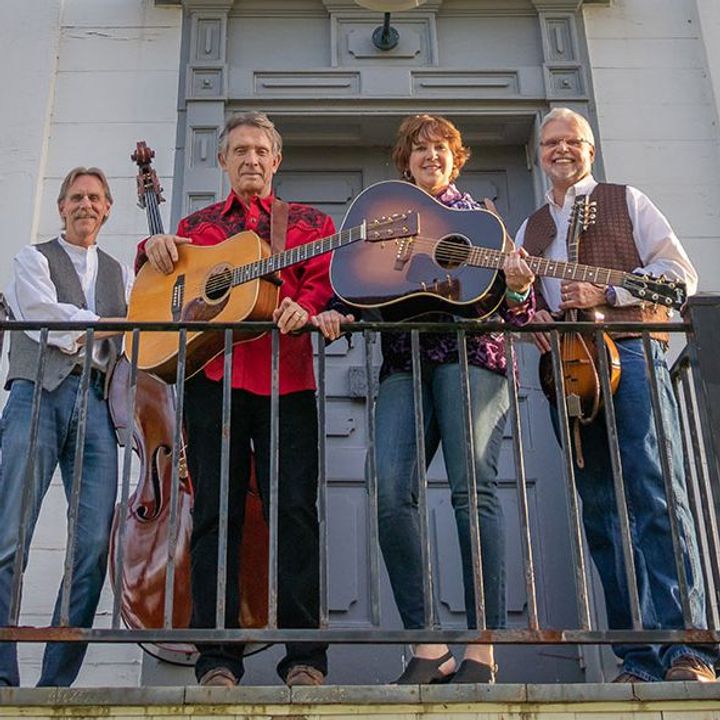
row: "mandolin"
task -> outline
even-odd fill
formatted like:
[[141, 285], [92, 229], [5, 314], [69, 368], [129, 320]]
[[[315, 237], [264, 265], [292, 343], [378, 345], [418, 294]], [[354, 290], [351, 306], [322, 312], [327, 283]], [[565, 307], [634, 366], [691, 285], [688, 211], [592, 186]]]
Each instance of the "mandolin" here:
[[[391, 216], [376, 217], [328, 237], [273, 254], [268, 243], [251, 231], [243, 231], [214, 246], [181, 245], [177, 247], [179, 258], [172, 273], [167, 275], [155, 270], [148, 262], [144, 264], [136, 277], [129, 303], [128, 319], [134, 322], [145, 321], [167, 322], [200, 320], [209, 323], [270, 320], [278, 302], [279, 287], [276, 273], [284, 268], [360, 241], [390, 241], [417, 234], [417, 223], [414, 213], [397, 213]], [[144, 333], [140, 342], [138, 367], [155, 374], [168, 382], [175, 382], [178, 350], [177, 331]], [[187, 378], [199, 372], [206, 363], [224, 350], [224, 333], [191, 331], [187, 335]], [[235, 331], [234, 342], [253, 340], [261, 334], [255, 331]], [[133, 342], [132, 332], [125, 335], [126, 354], [131, 355]]]
[[[602, 405], [601, 384], [598, 368], [598, 356], [601, 351], [606, 353], [610, 375], [610, 388], [612, 393], [616, 392], [621, 376], [621, 367], [618, 348], [607, 332], [602, 333], [603, 345], [599, 347], [593, 335], [574, 332], [562, 333], [560, 344], [560, 356], [565, 389], [565, 400], [573, 431], [576, 464], [581, 468], [585, 467], [579, 426], [589, 424], [594, 421]], [[583, 232], [596, 221], [596, 203], [589, 200], [589, 196], [579, 196], [574, 203], [571, 212], [566, 240], [568, 257], [577, 258], [579, 250], [579, 243]], [[553, 372], [551, 352], [546, 352], [540, 357], [539, 370], [540, 383], [544, 393], [552, 404], [556, 404], [557, 398], [555, 379]], [[578, 311], [573, 309], [566, 312], [565, 319], [570, 322], [578, 321]], [[559, 263], [563, 265], [572, 263]]]
[[[463, 210], [446, 207], [415, 185], [402, 181], [384, 181], [368, 187], [353, 202], [343, 222], [343, 227], [357, 224], [366, 218], [390, 215], [400, 209], [417, 214], [419, 233], [391, 239], [371, 240], [336, 249], [331, 262], [331, 282], [337, 295], [350, 305], [363, 308], [381, 308], [388, 319], [405, 319], [431, 312], [441, 312], [476, 318], [486, 317], [496, 310], [503, 298], [504, 281], [500, 272], [507, 254], [514, 249], [501, 218], [486, 209]], [[685, 287], [682, 283], [662, 278], [536, 257], [526, 257], [525, 261], [536, 275], [622, 287], [638, 298], [669, 307], [680, 307], [686, 300]]]

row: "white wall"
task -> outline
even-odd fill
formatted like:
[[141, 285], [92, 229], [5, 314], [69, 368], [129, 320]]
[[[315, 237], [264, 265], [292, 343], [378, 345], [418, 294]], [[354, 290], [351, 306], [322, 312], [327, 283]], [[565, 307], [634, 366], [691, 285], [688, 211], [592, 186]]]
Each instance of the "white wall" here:
[[[138, 140], [145, 140], [157, 153], [155, 165], [167, 198], [171, 197], [177, 117], [177, 100], [182, 13], [179, 7], [155, 7], [154, 0], [1, 0], [0, 25], [3, 29], [3, 108], [0, 141], [0, 210], [4, 224], [0, 285], [4, 286], [10, 278], [10, 259], [25, 243], [51, 237], [60, 229], [55, 201], [62, 177], [75, 165], [97, 165], [107, 172], [116, 203], [99, 239], [103, 247], [120, 259], [131, 263], [137, 241], [146, 234], [145, 214], [136, 207], [135, 167], [129, 158]], [[48, 625], [64, 559], [66, 503], [57, 477], [46, 499], [38, 525], [26, 577], [21, 624]], [[77, 684], [84, 686], [125, 686], [139, 684], [142, 651], [135, 645], [92, 645]], [[19, 647], [23, 685], [33, 684], [39, 675], [42, 647], [24, 644]], [[111, 619], [112, 595], [106, 582], [96, 625], [108, 627]], [[161, 207], [167, 225], [169, 202]]]
[[0, 65], [0, 86], [3, 90], [2, 113], [2, 131], [0, 135], [0, 216], [3, 220], [3, 251], [0, 263], [0, 286], [4, 286], [10, 276], [10, 259], [14, 252], [30, 240], [36, 220], [36, 204], [38, 185], [44, 173], [46, 137], [54, 87], [56, 59], [59, 41], [59, 20], [62, 9], [62, 0], [47, 0], [43, 2], [28, 2], [24, 0], [6, 0], [0, 4], [0, 25], [3, 29], [2, 58]]
[[[699, 270], [701, 290], [720, 290], [720, 276], [716, 271], [720, 264], [720, 148], [718, 137], [716, 96], [707, 66], [708, 56], [717, 60], [720, 9], [716, 0], [696, 1], [705, 6], [702, 19], [713, 24], [708, 29], [712, 40], [707, 53], [695, 0], [617, 0], [610, 6], [585, 6], [585, 16], [600, 130], [601, 148], [608, 180], [635, 185], [646, 192], [668, 217]], [[720, 65], [715, 64], [714, 82], [719, 82]]]

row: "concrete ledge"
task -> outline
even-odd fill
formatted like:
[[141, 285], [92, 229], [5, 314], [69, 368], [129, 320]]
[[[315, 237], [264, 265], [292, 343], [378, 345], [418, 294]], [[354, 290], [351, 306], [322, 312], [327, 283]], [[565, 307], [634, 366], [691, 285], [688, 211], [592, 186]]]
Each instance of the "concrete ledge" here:
[[628, 684], [522, 684], [398, 686], [394, 685], [298, 687], [291, 689], [281, 686], [266, 686], [262, 687], [240, 686], [233, 688], [187, 686], [183, 687], [83, 688], [0, 688], [0, 707], [17, 706], [73, 707], [82, 706], [167, 706], [212, 705], [274, 706], [293, 705], [348, 705], [357, 706], [461, 704], [520, 705], [571, 705], [593, 703], [616, 703], [621, 705], [660, 702], [715, 701], [720, 709], [720, 683], [696, 683], [665, 682]]

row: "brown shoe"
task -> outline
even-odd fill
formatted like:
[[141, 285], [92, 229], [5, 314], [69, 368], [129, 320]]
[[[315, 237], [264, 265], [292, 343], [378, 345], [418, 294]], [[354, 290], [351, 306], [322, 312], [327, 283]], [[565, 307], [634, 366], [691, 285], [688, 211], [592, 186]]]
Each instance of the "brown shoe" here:
[[287, 675], [285, 682], [288, 687], [301, 686], [319, 686], [324, 684], [325, 680], [324, 674], [319, 670], [311, 666], [305, 665], [296, 665], [291, 667]]
[[716, 681], [716, 674], [714, 669], [694, 656], [684, 655], [676, 659], [667, 671], [665, 675], [665, 680], [669, 681], [712, 682]]
[[636, 683], [647, 682], [646, 680], [630, 672], [623, 671], [611, 682], [616, 683]]
[[200, 678], [199, 683], [201, 686], [212, 687], [233, 687], [238, 684], [238, 680], [232, 672], [227, 667], [217, 667], [208, 671]]

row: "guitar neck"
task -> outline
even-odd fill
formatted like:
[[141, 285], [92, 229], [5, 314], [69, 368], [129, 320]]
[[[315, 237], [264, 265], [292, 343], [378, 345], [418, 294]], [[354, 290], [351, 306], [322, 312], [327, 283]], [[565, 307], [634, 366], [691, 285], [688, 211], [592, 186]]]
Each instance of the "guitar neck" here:
[[[595, 267], [581, 264], [529, 256], [524, 258], [525, 262], [536, 275], [568, 280], [587, 282], [603, 285], [623, 286], [628, 273], [622, 271]], [[502, 268], [506, 253], [499, 251], [475, 246], [471, 251], [468, 260], [468, 264], [478, 267], [486, 267], [498, 269]]]
[[261, 277], [273, 274], [284, 268], [310, 259], [316, 256], [327, 253], [359, 240], [366, 240], [366, 226], [364, 222], [362, 225], [344, 230], [326, 238], [297, 246], [274, 255], [269, 256], [258, 261], [233, 268], [232, 286], [236, 286]]

